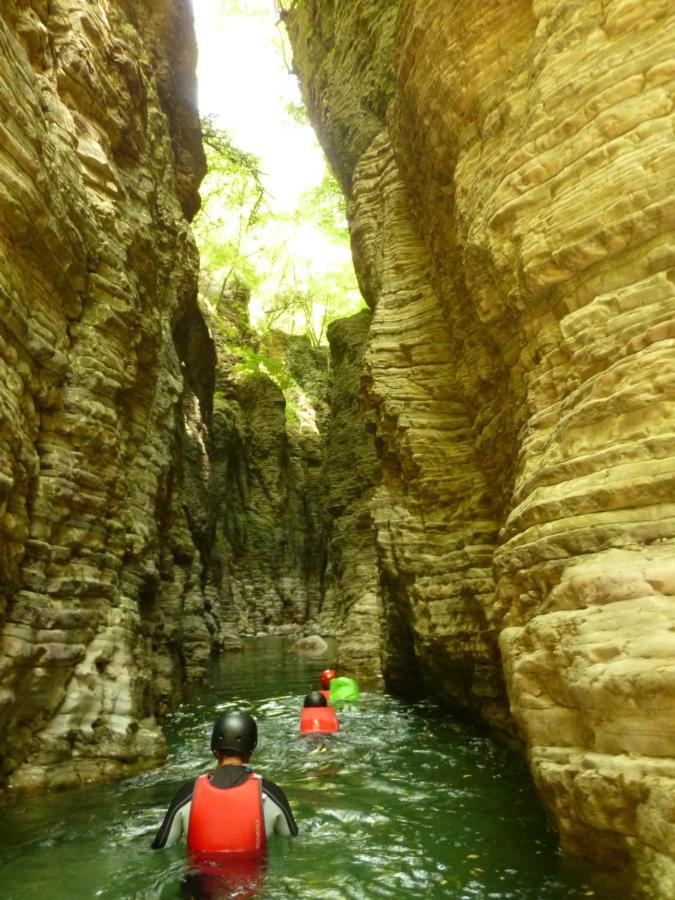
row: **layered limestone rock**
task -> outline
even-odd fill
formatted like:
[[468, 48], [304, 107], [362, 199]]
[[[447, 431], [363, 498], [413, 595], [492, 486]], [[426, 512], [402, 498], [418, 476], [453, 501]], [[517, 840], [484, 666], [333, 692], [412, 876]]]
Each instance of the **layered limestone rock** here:
[[372, 434], [368, 431], [360, 394], [362, 361], [371, 318], [369, 311], [332, 323], [328, 331], [330, 349], [312, 347], [308, 338], [271, 331], [261, 337], [250, 328], [247, 290], [233, 287], [210, 322], [216, 340], [218, 360], [216, 371], [210, 489], [215, 522], [210, 558], [218, 609], [227, 626], [223, 636], [223, 649], [239, 648], [242, 636], [297, 631], [337, 636], [337, 665], [361, 677], [377, 677], [380, 672], [379, 627], [381, 604], [373, 522], [369, 506], [379, 474]]
[[248, 320], [248, 293], [234, 290], [223, 305], [228, 313], [224, 322], [213, 319], [218, 355], [214, 409], [212, 463], [212, 492], [216, 517], [212, 557], [217, 560], [218, 607], [229, 624], [224, 647], [237, 647], [241, 636], [275, 632], [318, 621], [322, 600], [325, 563], [325, 532], [322, 516], [322, 464], [327, 415], [327, 354], [325, 348], [312, 348], [307, 337], [271, 332], [262, 339], [251, 330]]
[[493, 498], [477, 458], [461, 377], [453, 361], [454, 350], [446, 318], [435, 292], [433, 257], [425, 245], [414, 218], [407, 189], [399, 173], [388, 134], [382, 131], [387, 100], [394, 92], [393, 54], [396, 20], [396, 4], [360, 2], [329, 11], [317, 4], [303, 4], [287, 17], [304, 92], [329, 158], [350, 196], [350, 221], [355, 265], [364, 297], [375, 308], [365, 364], [365, 393], [374, 413], [383, 479], [371, 506], [377, 530], [384, 625], [381, 653], [384, 675], [391, 687], [415, 694], [425, 689], [477, 710], [492, 723], [503, 724], [507, 716], [497, 649], [497, 633], [489, 621], [495, 593], [491, 569], [498, 528]]
[[197, 188], [203, 165], [194, 99], [195, 48], [188, 0], [160, 0], [152, 4], [126, 0], [8, 0], [0, 13], [0, 685], [0, 782], [23, 787], [63, 786], [122, 774], [163, 754], [163, 740], [152, 714], [174, 700], [182, 679], [204, 671], [216, 624], [205, 605], [201, 559], [192, 539], [182, 497], [182, 474], [175, 461], [182, 440], [203, 441], [209, 388], [197, 372], [189, 391], [183, 387], [191, 340], [199, 338], [199, 317], [195, 306], [197, 257], [186, 219], [198, 207]]
[[349, 318], [335, 321], [328, 328], [331, 362], [330, 416], [326, 435], [322, 477], [325, 518], [327, 567], [323, 581], [324, 595], [321, 611], [321, 621], [336, 637], [338, 669], [360, 677], [373, 678], [381, 674], [380, 643], [380, 623], [382, 615], [382, 601], [371, 504], [380, 475], [373, 438], [365, 415], [361, 394], [361, 372], [372, 316], [367, 309]]
[[382, 463], [382, 484], [372, 504], [380, 551], [384, 617], [383, 664], [386, 680], [399, 690], [417, 693], [423, 688], [479, 712], [493, 724], [502, 724], [506, 716], [498, 660], [496, 634], [489, 623], [495, 596], [491, 568], [498, 528], [486, 479], [478, 464], [470, 420], [455, 367], [447, 327], [431, 283], [432, 260], [411, 219], [410, 208], [388, 139], [381, 135], [363, 156], [356, 170], [352, 214], [357, 267], [369, 292], [372, 275], [377, 272], [376, 301], [366, 359], [365, 397], [376, 411], [378, 445]]
[[498, 722], [503, 716], [498, 673], [501, 654], [511, 713], [526, 743], [535, 779], [559, 825], [564, 847], [617, 865], [630, 860], [651, 897], [675, 895], [675, 732], [675, 618], [673, 566], [675, 523], [670, 496], [675, 446], [670, 420], [675, 398], [673, 183], [675, 179], [675, 10], [669, 0], [538, 0], [531, 4], [502, 0], [478, 4], [432, 0], [363, 0], [330, 4], [304, 0], [286, 16], [306, 99], [324, 146], [350, 197], [353, 246], [361, 283], [374, 315], [365, 367], [367, 396], [373, 408], [384, 478], [375, 503], [384, 590], [386, 670], [391, 683], [406, 681], [392, 661], [403, 657], [434, 688]]

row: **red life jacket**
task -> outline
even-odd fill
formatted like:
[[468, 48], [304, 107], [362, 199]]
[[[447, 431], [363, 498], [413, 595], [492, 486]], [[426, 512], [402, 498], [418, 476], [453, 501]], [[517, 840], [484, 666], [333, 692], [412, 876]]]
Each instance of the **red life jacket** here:
[[320, 689], [319, 692], [322, 695], [326, 698], [327, 702], [329, 702], [330, 691], [328, 690]]
[[243, 784], [231, 788], [219, 789], [212, 786], [207, 775], [200, 776], [197, 780], [192, 800], [187, 837], [187, 845], [192, 854], [224, 854], [237, 853], [262, 854], [265, 849], [265, 835], [261, 779], [252, 772]]
[[301, 714], [300, 727], [301, 732], [306, 733], [328, 733], [340, 730], [340, 725], [334, 707], [304, 707]]

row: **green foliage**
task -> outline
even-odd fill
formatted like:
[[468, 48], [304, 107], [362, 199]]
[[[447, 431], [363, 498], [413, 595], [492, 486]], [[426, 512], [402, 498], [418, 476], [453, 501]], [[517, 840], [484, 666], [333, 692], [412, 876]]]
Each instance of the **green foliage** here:
[[267, 11], [267, 6], [268, 0], [238, 0], [221, 0], [223, 11], [226, 16], [235, 16], [233, 15], [248, 16], [265, 15]]
[[245, 152], [235, 146], [228, 132], [217, 127], [212, 116], [204, 116], [201, 121], [203, 143], [211, 153], [209, 169], [218, 171], [232, 179], [243, 178], [245, 182], [254, 182], [258, 191], [264, 196], [264, 188], [261, 181], [260, 160], [253, 154]]
[[285, 111], [290, 120], [299, 125], [309, 125], [309, 119], [306, 108], [302, 103], [288, 103], [285, 108]]
[[286, 422], [293, 427], [296, 428], [301, 424], [301, 417], [297, 406], [292, 396], [286, 396], [285, 415]]
[[346, 201], [341, 189], [332, 174], [326, 171], [322, 180], [318, 186], [302, 194], [295, 215], [296, 221], [302, 221], [311, 222], [321, 229], [335, 241], [349, 241], [349, 236], [346, 215]]
[[[296, 207], [290, 210], [272, 207], [273, 200], [266, 191], [259, 159], [236, 146], [228, 132], [217, 126], [212, 118], [204, 118], [202, 125], [209, 171], [203, 185], [202, 208], [195, 222], [195, 230], [201, 253], [200, 296], [211, 318], [217, 323], [227, 319], [223, 305], [235, 285], [246, 289], [252, 296], [254, 326], [261, 332], [277, 327], [290, 333], [306, 333], [314, 346], [324, 343], [327, 325], [335, 318], [351, 314], [363, 305], [356, 283], [350, 256], [345, 201], [340, 187], [328, 170], [318, 185], [301, 195]], [[300, 107], [293, 108], [292, 116], [300, 116]], [[223, 332], [223, 337], [228, 341], [236, 336]]]
[[250, 288], [255, 287], [260, 280], [254, 258], [256, 251], [248, 239], [269, 214], [259, 161], [255, 156], [236, 147], [227, 131], [216, 127], [211, 117], [206, 117], [202, 122], [203, 137], [209, 170], [202, 189], [202, 207], [195, 221], [195, 231], [202, 257], [202, 297], [215, 306], [231, 282], [236, 281]]
[[327, 325], [335, 319], [352, 314], [365, 306], [357, 287], [351, 261], [323, 269], [317, 268], [299, 274], [294, 267], [284, 273], [284, 277], [275, 292], [268, 297], [263, 309], [265, 331], [274, 328], [283, 330], [291, 334], [305, 333], [314, 347], [325, 343]]
[[273, 358], [264, 353], [255, 350], [250, 347], [239, 346], [231, 348], [241, 361], [235, 366], [235, 373], [240, 374], [261, 374], [270, 377], [284, 393], [294, 385], [295, 381], [281, 360]]
[[[319, 183], [301, 195], [276, 174], [279, 161], [295, 146], [306, 160], [312, 138], [306, 108], [281, 86], [280, 94], [285, 104], [282, 128], [290, 139], [266, 150], [259, 128], [240, 123], [243, 133], [251, 133], [273, 174], [267, 177], [260, 159], [239, 145], [233, 135], [214, 117], [203, 118], [202, 130], [209, 171], [202, 185], [202, 208], [194, 224], [201, 256], [200, 299], [222, 363], [220, 387], [229, 386], [215, 393], [220, 411], [226, 410], [231, 384], [244, 382], [252, 392], [262, 388], [257, 379], [270, 378], [284, 394], [286, 419], [291, 428], [316, 428], [311, 392], [301, 371], [288, 371], [303, 354], [316, 361], [317, 356], [305, 347], [297, 358], [287, 351], [287, 343], [270, 329], [307, 335], [313, 347], [325, 342], [326, 326], [335, 318], [353, 313], [362, 303], [351, 262], [344, 198], [336, 181], [327, 171]], [[296, 0], [275, 0], [276, 20], [269, 0], [219, 0], [216, 27], [234, 33], [240, 28], [243, 42], [253, 32], [275, 50], [284, 62], [277, 69], [283, 79], [283, 64], [290, 70], [288, 42], [283, 28], [277, 27]], [[251, 60], [253, 76], [276, 71], [268, 68], [264, 52], [259, 67]], [[265, 120], [257, 104], [250, 103], [250, 116]], [[269, 133], [278, 134], [279, 124], [273, 114]], [[265, 75], [272, 92], [279, 88], [272, 76]], [[289, 160], [290, 179], [297, 161]], [[289, 342], [292, 347], [302, 346], [302, 342]]]

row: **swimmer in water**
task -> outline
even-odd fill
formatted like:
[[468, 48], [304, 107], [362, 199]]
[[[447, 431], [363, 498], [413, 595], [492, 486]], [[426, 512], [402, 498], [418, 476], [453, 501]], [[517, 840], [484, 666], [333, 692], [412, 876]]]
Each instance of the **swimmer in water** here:
[[329, 702], [330, 684], [332, 680], [336, 677], [336, 672], [332, 669], [325, 669], [320, 676], [321, 688], [319, 692], [325, 697], [327, 702]]
[[300, 721], [300, 731], [304, 734], [330, 734], [340, 730], [340, 723], [333, 707], [328, 706], [325, 696], [319, 691], [314, 691], [305, 696]]
[[221, 874], [225, 882], [235, 870], [235, 882], [254, 881], [258, 878], [268, 841], [274, 835], [296, 836], [298, 828], [285, 794], [279, 786], [255, 773], [248, 764], [257, 743], [257, 724], [247, 713], [234, 712], [219, 715], [214, 724], [211, 740], [211, 750], [217, 761], [215, 770], [187, 782], [176, 792], [152, 844], [154, 850], [174, 845], [185, 834], [194, 870], [201, 876], [213, 879]]

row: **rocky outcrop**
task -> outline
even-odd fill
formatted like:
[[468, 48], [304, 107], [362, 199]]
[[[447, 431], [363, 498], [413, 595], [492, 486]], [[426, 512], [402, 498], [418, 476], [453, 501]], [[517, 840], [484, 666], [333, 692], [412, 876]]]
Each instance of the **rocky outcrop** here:
[[[381, 136], [364, 155], [355, 173], [352, 224], [355, 245], [362, 247], [356, 258], [364, 285], [377, 272], [376, 302], [365, 364], [365, 397], [375, 411], [383, 477], [373, 505], [380, 554], [386, 627], [383, 639], [383, 664], [386, 679], [395, 689], [415, 693], [427, 690], [481, 713], [491, 724], [503, 725], [506, 715], [497, 651], [497, 635], [490, 623], [494, 594], [491, 566], [498, 528], [488, 483], [480, 467], [446, 323], [432, 286], [432, 260], [412, 221], [406, 191], [397, 172], [389, 140]], [[377, 260], [392, 260], [380, 268]]]
[[85, 2], [81, 0], [8, 0], [0, 14], [0, 475], [0, 782], [25, 787], [64, 786], [122, 774], [163, 754], [163, 740], [152, 715], [174, 701], [183, 678], [201, 675], [217, 628], [203, 591], [202, 559], [192, 539], [183, 495], [184, 469], [175, 462], [182, 442], [202, 442], [208, 414], [208, 373], [193, 373], [189, 391], [184, 389], [191, 344], [204, 338], [195, 302], [198, 259], [185, 217], [194, 213], [203, 165], [196, 114], [191, 10], [187, 0]]
[[328, 328], [331, 362], [330, 416], [325, 441], [322, 481], [326, 537], [326, 572], [323, 580], [324, 594], [321, 610], [321, 622], [336, 635], [338, 669], [363, 677], [375, 678], [381, 674], [380, 627], [382, 604], [371, 504], [380, 475], [373, 438], [369, 429], [361, 397], [361, 371], [372, 317], [368, 309], [348, 318], [334, 321]]
[[426, 684], [497, 723], [506, 721], [499, 668], [505, 676], [510, 714], [526, 744], [535, 779], [560, 828], [563, 846], [605, 862], [632, 864], [652, 897], [675, 894], [675, 737], [672, 730], [675, 666], [672, 560], [675, 526], [668, 498], [674, 454], [669, 416], [675, 400], [672, 319], [673, 289], [672, 192], [675, 11], [667, 0], [638, 0], [442, 3], [437, 0], [358, 0], [349, 4], [305, 0], [286, 15], [306, 99], [322, 142], [351, 199], [352, 240], [361, 286], [374, 311], [365, 367], [365, 391], [373, 411], [383, 475], [374, 506], [383, 586], [385, 673], [391, 684], [405, 683], [404, 669], [413, 664]]
[[237, 647], [242, 636], [271, 632], [317, 622], [322, 602], [325, 555], [321, 471], [327, 415], [327, 354], [324, 348], [312, 348], [308, 338], [272, 332], [261, 338], [252, 331], [248, 322], [248, 293], [234, 290], [224, 304], [227, 319], [212, 322], [218, 353], [214, 407], [211, 491], [216, 516], [212, 559], [217, 560], [218, 605], [228, 625], [224, 640], [225, 649]]
[[330, 351], [312, 346], [308, 338], [271, 331], [261, 337], [252, 330], [248, 316], [248, 292], [241, 288], [229, 289], [211, 323], [218, 351], [210, 482], [211, 508], [216, 511], [211, 560], [221, 619], [228, 623], [223, 634], [223, 649], [239, 648], [241, 636], [286, 631], [320, 632], [337, 638], [337, 665], [362, 677], [376, 677], [381, 673], [379, 631], [382, 612], [373, 523], [370, 507], [379, 472], [372, 434], [368, 432], [360, 394], [362, 362], [372, 315], [367, 311], [328, 326]]

